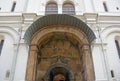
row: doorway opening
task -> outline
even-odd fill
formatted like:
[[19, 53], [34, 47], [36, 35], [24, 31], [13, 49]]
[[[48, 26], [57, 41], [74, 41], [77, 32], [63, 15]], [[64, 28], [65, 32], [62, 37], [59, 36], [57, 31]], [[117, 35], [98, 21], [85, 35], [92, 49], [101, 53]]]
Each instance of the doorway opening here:
[[49, 74], [49, 81], [70, 81], [70, 74], [65, 68], [61, 67], [56, 67], [52, 69]]

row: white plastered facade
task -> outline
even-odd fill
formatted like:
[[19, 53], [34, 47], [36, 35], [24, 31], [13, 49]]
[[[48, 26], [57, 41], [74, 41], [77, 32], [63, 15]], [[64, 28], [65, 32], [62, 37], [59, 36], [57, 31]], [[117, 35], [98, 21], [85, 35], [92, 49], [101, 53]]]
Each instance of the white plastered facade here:
[[[58, 6], [58, 14], [62, 14], [62, 6], [65, 1], [71, 2], [74, 3], [76, 15], [74, 16], [84, 21], [91, 29], [92, 29], [96, 36], [96, 38], [93, 42], [91, 46], [91, 48], [93, 59], [95, 73], [95, 77], [96, 77], [95, 81], [120, 81], [120, 60], [115, 43], [115, 39], [118, 38], [119, 40], [120, 36], [120, 0], [104, 0], [107, 4], [108, 12], [105, 12], [103, 5], [103, 0], [4, 0], [0, 0], [0, 36], [2, 36], [4, 40], [4, 42], [2, 50], [0, 56], [0, 81], [25, 81], [25, 76], [26, 72], [27, 62], [29, 51], [28, 45], [24, 42], [24, 34], [29, 26], [37, 19], [45, 15], [45, 8], [46, 4], [50, 1], [56, 2]], [[11, 12], [12, 5], [14, 1], [16, 2], [16, 7], [14, 12]], [[114, 77], [111, 76], [111, 70], [115, 71], [114, 72]], [[10, 73], [9, 77], [5, 77], [7, 72], [11, 72]]]

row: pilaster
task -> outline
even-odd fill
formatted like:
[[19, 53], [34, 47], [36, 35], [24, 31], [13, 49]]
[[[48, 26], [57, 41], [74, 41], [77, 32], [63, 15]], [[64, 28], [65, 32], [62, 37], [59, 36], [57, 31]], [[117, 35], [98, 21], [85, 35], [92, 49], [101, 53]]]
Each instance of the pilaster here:
[[83, 45], [82, 47], [83, 57], [83, 61], [84, 75], [85, 81], [95, 81], [95, 76], [94, 73], [95, 75], [94, 70], [93, 62], [92, 58], [89, 45]]
[[30, 48], [30, 52], [29, 53], [27, 66], [26, 77], [26, 81], [35, 81], [36, 71], [37, 55], [38, 49], [37, 45], [31, 45]]

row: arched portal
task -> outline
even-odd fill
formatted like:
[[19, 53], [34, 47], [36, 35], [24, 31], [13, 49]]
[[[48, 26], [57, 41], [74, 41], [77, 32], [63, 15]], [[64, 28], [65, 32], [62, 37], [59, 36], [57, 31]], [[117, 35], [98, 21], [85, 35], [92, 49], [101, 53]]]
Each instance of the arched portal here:
[[[60, 15], [60, 16], [52, 15], [52, 17], [46, 16], [48, 17], [43, 17], [43, 18], [39, 20], [39, 18], [35, 23], [37, 24], [33, 24], [27, 31], [25, 35], [26, 42], [27, 41], [30, 45], [30, 50], [28, 60], [26, 75], [26, 81], [55, 81], [59, 80], [72, 81], [94, 81], [95, 79], [94, 69], [93, 65], [92, 58], [90, 50], [90, 45], [95, 36], [94, 35], [94, 34], [86, 24], [71, 16], [66, 15]], [[54, 22], [54, 16], [55, 16], [55, 20], [58, 16], [58, 20], [55, 21], [55, 23], [50, 21], [49, 23], [43, 21], [46, 20], [53, 20]], [[71, 19], [72, 20], [73, 20], [77, 21], [73, 23], [67, 22]], [[64, 20], [64, 17], [66, 17], [65, 19], [68, 20], [68, 21], [63, 22]], [[38, 21], [40, 22], [41, 20], [42, 25], [38, 23]], [[52, 66], [56, 66], [54, 68], [50, 69]], [[85, 27], [86, 29], [86, 30], [84, 29]], [[66, 68], [70, 67], [69, 68], [69, 69]], [[63, 21], [59, 21], [62, 20], [63, 20]], [[38, 28], [33, 28], [36, 27]]]
[[46, 72], [43, 79], [47, 81], [69, 81], [73, 78], [71, 77], [72, 75], [72, 71], [71, 73], [70, 68], [63, 64], [56, 64], [51, 66], [50, 66]]
[[70, 81], [70, 73], [64, 68], [60, 67], [56, 67], [51, 70], [49, 75], [51, 76], [49, 76], [50, 80], [48, 81]]
[[[72, 74], [68, 71], [70, 70], [74, 72], [72, 73], [75, 74], [75, 73], [80, 75], [80, 77], [83, 76], [79, 73], [81, 73], [81, 70], [82, 66], [80, 60], [80, 51], [79, 42], [81, 41], [77, 41], [75, 38], [75, 36], [69, 33], [63, 32], [53, 32], [55, 33], [50, 33], [44, 36], [45, 38], [42, 40], [38, 40], [40, 41], [39, 44], [38, 62], [37, 67], [37, 79], [36, 77], [37, 81], [38, 81], [44, 78], [44, 80], [49, 81], [53, 81], [55, 77], [55, 76], [58, 77], [57, 75], [63, 75], [67, 81], [71, 81], [74, 77], [74, 76], [72, 76], [73, 78], [70, 79], [70, 74]], [[52, 67], [50, 66], [57, 66], [53, 68], [49, 71], [46, 71]], [[72, 68], [68, 70], [67, 67]], [[45, 74], [46, 72], [47, 74], [47, 75]], [[56, 80], [59, 78], [55, 79]], [[45, 75], [45, 79], [44, 77]], [[78, 68], [80, 69], [77, 69]], [[40, 73], [41, 72], [43, 73]]]

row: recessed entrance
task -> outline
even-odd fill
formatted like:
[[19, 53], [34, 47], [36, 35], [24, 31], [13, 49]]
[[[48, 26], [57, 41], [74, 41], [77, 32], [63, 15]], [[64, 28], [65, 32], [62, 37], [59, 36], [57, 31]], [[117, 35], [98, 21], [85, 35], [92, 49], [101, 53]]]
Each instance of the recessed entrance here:
[[[54, 15], [56, 16], [51, 15], [53, 16], [44, 17], [36, 22], [31, 28], [30, 27], [25, 35], [27, 37], [25, 38], [30, 44], [30, 48], [27, 66], [26, 77], [26, 81], [94, 81], [95, 79], [94, 71], [91, 53], [90, 50], [90, 44], [91, 42], [94, 38], [94, 33], [84, 23], [73, 17], [65, 15]], [[57, 19], [54, 26], [52, 20], [55, 18], [56, 20], [58, 16], [58, 19], [62, 19], [63, 21], [59, 20], [57, 22]], [[51, 21], [45, 24], [45, 23], [41, 23], [42, 22], [48, 21], [45, 19], [50, 19]], [[68, 21], [62, 22], [64, 21], [64, 18], [65, 16]], [[74, 21], [72, 20], [77, 21], [71, 24], [70, 22]], [[76, 28], [80, 26], [84, 26], [85, 27]], [[33, 26], [36, 26], [36, 23], [38, 26], [34, 28]], [[39, 24], [40, 21], [41, 24], [39, 25]], [[45, 26], [47, 27], [42, 27]], [[61, 22], [61, 26], [60, 24]]]
[[[36, 81], [70, 81], [74, 80], [75, 81], [84, 81], [88, 78], [92, 79], [94, 76], [94, 74], [90, 74], [91, 72], [95, 72], [93, 70], [92, 60], [91, 59], [89, 46], [86, 45], [85, 44], [83, 48], [83, 42], [77, 38], [76, 37], [76, 36], [70, 33], [62, 32], [55, 32], [47, 34], [44, 36], [38, 42], [38, 47], [31, 46], [31, 52], [33, 56], [29, 56], [31, 57], [30, 62], [31, 65], [32, 61], [33, 61], [35, 65], [33, 67], [35, 71], [34, 77]], [[35, 48], [38, 48], [36, 51]], [[35, 53], [37, 54], [34, 54]], [[87, 76], [89, 77], [86, 77]]]
[[65, 68], [61, 67], [57, 67], [53, 68], [50, 72], [49, 77], [50, 78], [49, 81], [70, 81], [70, 74]]
[[[36, 59], [38, 59], [37, 70], [37, 75], [36, 80], [39, 81], [42, 79], [46, 80], [47, 81], [56, 81], [60, 80], [65, 81], [70, 81], [75, 78], [73, 77], [75, 76], [72, 76], [70, 77], [71, 74], [75, 74], [79, 75], [77, 76], [77, 80], [82, 78], [79, 77], [82, 77], [81, 71], [82, 69], [82, 64], [80, 59], [81, 53], [80, 54], [81, 48], [79, 46], [79, 42], [81, 41], [77, 41], [75, 38], [75, 36], [69, 33], [65, 33], [55, 32], [53, 33], [47, 34], [43, 40], [39, 42], [39, 49], [40, 49], [38, 54], [38, 58]], [[71, 71], [72, 73], [69, 72], [69, 70]], [[62, 66], [59, 66], [60, 65]], [[68, 68], [69, 66], [69, 69]]]

